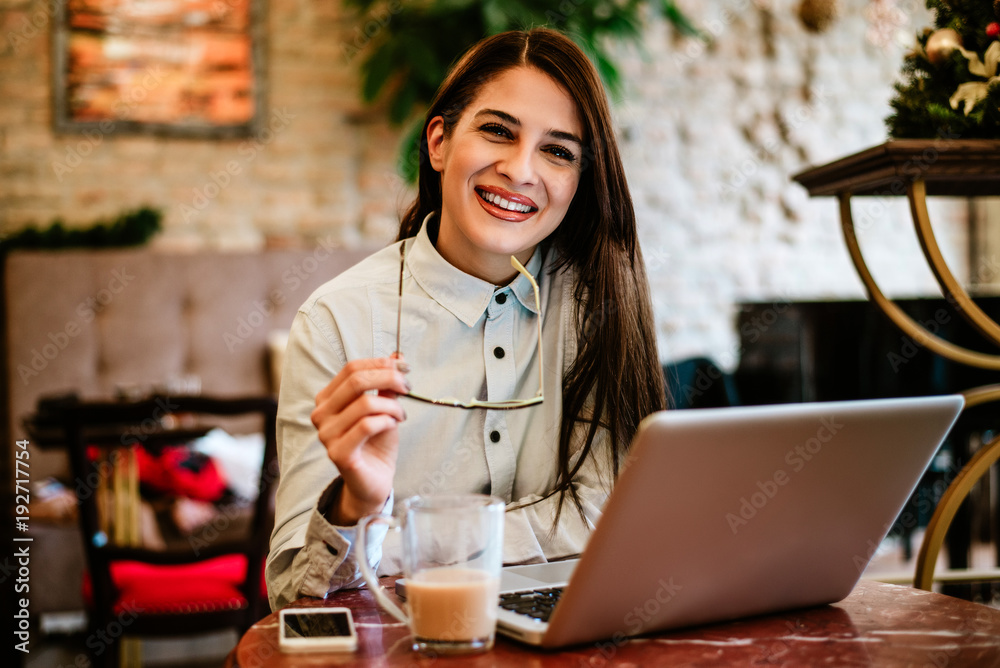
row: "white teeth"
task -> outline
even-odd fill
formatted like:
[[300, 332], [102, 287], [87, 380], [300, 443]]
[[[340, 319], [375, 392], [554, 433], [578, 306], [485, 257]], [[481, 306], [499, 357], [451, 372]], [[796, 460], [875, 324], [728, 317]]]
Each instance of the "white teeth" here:
[[477, 191], [480, 196], [487, 201], [501, 208], [512, 211], [524, 213], [531, 211], [533, 208], [527, 205], [509, 201], [493, 193], [482, 191]]

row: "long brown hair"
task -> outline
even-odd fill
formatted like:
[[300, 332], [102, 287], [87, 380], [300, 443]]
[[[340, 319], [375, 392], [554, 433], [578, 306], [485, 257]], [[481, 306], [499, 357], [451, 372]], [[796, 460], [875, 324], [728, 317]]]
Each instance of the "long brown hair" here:
[[[471, 48], [455, 65], [439, 89], [427, 115], [420, 143], [418, 195], [402, 219], [398, 240], [416, 236], [426, 215], [442, 207], [441, 179], [427, 158], [427, 126], [434, 117], [443, 116], [445, 136], [449, 136], [465, 109], [484, 85], [511, 68], [527, 66], [541, 70], [562, 86], [576, 102], [585, 131], [582, 171], [577, 191], [562, 223], [546, 241], [558, 251], [559, 266], [571, 265], [576, 275], [575, 297], [578, 328], [578, 355], [563, 378], [563, 402], [558, 451], [558, 477], [555, 488], [544, 496], [561, 495], [556, 522], [567, 494], [582, 515], [582, 506], [572, 479], [590, 453], [599, 429], [607, 429], [612, 451], [612, 471], [615, 478], [640, 419], [665, 406], [664, 384], [655, 341], [655, 329], [647, 279], [637, 239], [635, 215], [613, 129], [606, 95], [594, 68], [582, 50], [563, 34], [541, 27], [529, 31], [511, 31], [488, 37]], [[579, 459], [570, 467], [577, 424], [586, 427]]]

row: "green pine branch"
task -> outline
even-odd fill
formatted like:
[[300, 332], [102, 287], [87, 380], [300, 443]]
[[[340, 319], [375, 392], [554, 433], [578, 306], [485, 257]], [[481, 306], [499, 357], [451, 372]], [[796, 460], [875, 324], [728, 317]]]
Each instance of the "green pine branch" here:
[[994, 39], [986, 35], [986, 25], [999, 20], [992, 1], [976, 0], [927, 0], [927, 7], [935, 14], [934, 29], [927, 29], [917, 36], [917, 48], [904, 58], [900, 81], [895, 86], [895, 95], [891, 101], [892, 113], [885, 121], [891, 138], [932, 138], [944, 136], [955, 138], [1000, 138], [1000, 85], [992, 85], [984, 98], [966, 116], [962, 104], [956, 109], [951, 108], [950, 99], [960, 84], [974, 81], [985, 82], [983, 78], [970, 74], [967, 60], [957, 49], [942, 63], [935, 65], [928, 60], [925, 52], [927, 41], [935, 29], [952, 28], [961, 36], [963, 47], [978, 54], [981, 58]]
[[143, 244], [153, 237], [161, 228], [162, 212], [154, 208], [143, 207], [133, 211], [125, 212], [110, 221], [104, 220], [98, 221], [89, 226], [67, 228], [61, 219], [57, 219], [46, 228], [42, 229], [34, 226], [30, 226], [0, 240], [0, 254], [16, 249], [102, 248], [135, 246]]

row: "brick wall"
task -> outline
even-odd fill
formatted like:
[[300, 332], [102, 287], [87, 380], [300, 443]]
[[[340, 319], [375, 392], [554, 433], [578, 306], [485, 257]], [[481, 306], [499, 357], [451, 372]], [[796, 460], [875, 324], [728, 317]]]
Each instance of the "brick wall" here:
[[385, 174], [393, 174], [394, 132], [367, 118], [357, 100], [354, 66], [345, 56], [343, 42], [349, 35], [338, 2], [269, 2], [268, 58], [269, 112], [265, 131], [258, 140], [211, 141], [148, 137], [56, 135], [50, 130], [50, 2], [8, 2], [0, 17], [4, 39], [0, 46], [1, 153], [0, 225], [4, 231], [62, 216], [69, 224], [86, 222], [146, 203], [164, 208], [166, 233], [157, 243], [171, 247], [251, 248], [263, 244], [265, 238], [301, 234], [314, 237], [336, 231], [349, 244], [364, 234], [384, 232], [380, 221], [394, 217], [394, 200], [386, 195]]
[[[794, 13], [798, 0], [725, 0], [708, 3], [683, 0], [689, 15], [716, 36], [709, 48], [674, 35], [660, 20], [649, 20], [644, 53], [622, 48], [627, 94], [615, 111], [653, 289], [662, 357], [709, 354], [731, 367], [740, 353], [733, 325], [734, 305], [741, 301], [863, 296], [840, 239], [834, 200], [810, 200], [789, 175], [885, 140], [883, 121], [903, 52], [913, 33], [930, 22], [920, 0], [897, 0], [901, 10], [884, 45], [864, 14], [876, 4], [865, 0], [841, 0], [842, 15], [824, 34], [808, 34]], [[272, 238], [308, 238], [332, 234], [346, 244], [391, 238], [397, 214], [410, 196], [393, 171], [398, 132], [359, 106], [354, 66], [344, 47], [357, 37], [335, 1], [268, 2], [270, 132], [257, 142], [184, 140], [144, 137], [54, 135], [49, 107], [51, 2], [0, 0], [0, 232], [61, 217], [69, 224], [80, 224], [146, 203], [166, 211], [164, 234], [154, 242], [165, 248], [255, 248]], [[920, 256], [902, 202], [867, 200], [858, 205], [863, 220], [862, 242], [877, 277], [891, 294], [931, 293], [934, 283]], [[931, 208], [945, 253], [966, 272], [965, 206], [945, 201]]]

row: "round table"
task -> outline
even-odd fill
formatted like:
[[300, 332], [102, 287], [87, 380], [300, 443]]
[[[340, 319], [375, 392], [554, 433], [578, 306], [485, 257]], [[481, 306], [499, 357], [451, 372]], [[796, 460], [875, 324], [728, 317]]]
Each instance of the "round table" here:
[[[284, 654], [278, 647], [278, 616], [275, 612], [251, 626], [227, 659], [227, 666], [245, 668], [279, 668], [289, 666], [420, 666], [439, 665], [538, 668], [561, 666], [729, 666], [765, 665], [810, 667], [821, 665], [852, 666], [933, 666], [950, 668], [1000, 666], [1000, 610], [923, 590], [862, 580], [848, 597], [837, 604], [635, 638], [617, 645], [610, 640], [556, 651], [534, 649], [498, 636], [494, 649], [486, 653], [453, 657], [420, 655], [411, 651], [409, 630], [379, 610], [370, 592], [364, 589], [338, 592], [325, 599], [302, 598], [291, 606], [343, 606], [352, 608], [359, 635], [358, 650], [350, 653]], [[391, 591], [391, 579], [382, 580]]]

